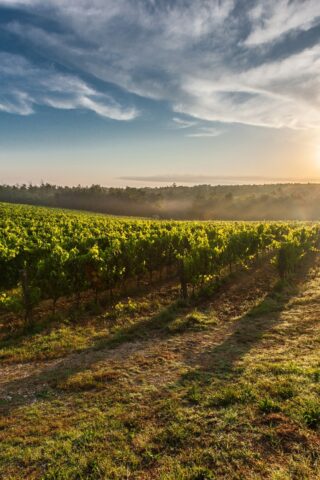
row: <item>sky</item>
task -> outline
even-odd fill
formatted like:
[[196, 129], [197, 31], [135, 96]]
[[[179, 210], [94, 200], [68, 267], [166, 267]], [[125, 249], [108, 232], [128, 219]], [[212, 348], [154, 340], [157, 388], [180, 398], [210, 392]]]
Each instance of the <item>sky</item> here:
[[275, 181], [320, 181], [320, 0], [0, 0], [0, 183], [39, 183], [43, 181], [62, 185], [97, 184], [108, 186], [214, 183], [261, 183]]

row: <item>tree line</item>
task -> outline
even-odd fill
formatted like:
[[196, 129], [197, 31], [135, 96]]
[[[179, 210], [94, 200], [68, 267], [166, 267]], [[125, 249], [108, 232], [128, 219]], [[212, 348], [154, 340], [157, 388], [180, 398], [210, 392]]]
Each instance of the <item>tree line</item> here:
[[0, 185], [0, 201], [98, 212], [116, 215], [140, 216], [169, 219], [203, 220], [212, 219], [237, 220], [315, 220], [320, 219], [320, 184], [292, 184], [220, 186], [200, 185], [190, 187], [173, 185], [164, 187], [124, 188], [103, 187], [99, 185], [65, 187], [43, 183], [39, 185], [26, 184], [18, 185]]

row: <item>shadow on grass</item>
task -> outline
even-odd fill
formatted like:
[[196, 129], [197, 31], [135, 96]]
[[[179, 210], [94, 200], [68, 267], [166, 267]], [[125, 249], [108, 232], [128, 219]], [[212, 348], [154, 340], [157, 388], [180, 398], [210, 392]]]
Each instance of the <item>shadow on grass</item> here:
[[[0, 316], [0, 349], [4, 349], [12, 347], [18, 348], [24, 345], [26, 341], [31, 340], [35, 337], [43, 334], [48, 335], [58, 330], [63, 326], [71, 326], [74, 324], [85, 326], [90, 324], [94, 319], [97, 326], [99, 317], [103, 317], [108, 313], [112, 319], [112, 309], [116, 306], [118, 302], [125, 301], [129, 298], [133, 300], [141, 301], [147, 295], [151, 295], [156, 286], [160, 288], [156, 292], [161, 292], [162, 287], [169, 288], [172, 286], [172, 279], [170, 278], [149, 284], [143, 291], [137, 287], [126, 290], [126, 294], [115, 295], [112, 301], [109, 299], [97, 304], [92, 298], [79, 306], [75, 306], [74, 301], [69, 301], [68, 306], [60, 310], [58, 308], [55, 314], [50, 313], [34, 319], [34, 325], [30, 326], [24, 326], [21, 319], [16, 323], [20, 323], [19, 328], [12, 329], [6, 328], [4, 317]], [[111, 323], [106, 323], [106, 327], [110, 327]], [[50, 303], [46, 299], [43, 303]], [[119, 344], [121, 335], [119, 333]], [[128, 331], [128, 338], [131, 336]], [[0, 362], [2, 357], [0, 353]], [[42, 311], [44, 309], [42, 304]]]
[[[159, 339], [173, 334], [168, 327], [180, 316], [185, 315], [200, 303], [200, 299], [188, 304], [179, 300], [172, 303], [159, 313], [127, 327], [120, 328], [110, 337], [98, 340], [94, 346], [72, 354], [62, 360], [50, 362], [40, 371], [35, 372], [26, 377], [11, 381], [2, 384], [2, 389], [13, 398], [0, 402], [0, 410], [7, 416], [16, 406], [27, 405], [33, 402], [35, 398], [41, 398], [41, 392], [47, 385], [54, 395], [60, 391], [55, 389], [59, 382], [67, 380], [70, 376], [84, 371], [91, 368], [95, 364], [107, 358], [111, 350], [122, 345], [132, 345], [134, 348], [124, 348], [120, 351], [121, 359], [128, 359], [135, 351], [134, 342], [144, 341], [155, 342]], [[218, 376], [233, 375], [234, 365], [260, 341], [266, 332], [270, 330], [281, 321], [281, 313], [289, 298], [295, 293], [292, 288], [284, 287], [278, 284], [264, 299], [261, 303], [237, 321], [233, 332], [220, 344], [199, 354], [197, 359], [192, 351], [192, 362], [196, 362], [202, 366], [198, 369], [199, 377], [205, 372]], [[304, 282], [309, 271], [314, 262], [314, 255], [305, 261], [295, 278], [295, 284]], [[31, 392], [24, 396], [24, 391]]]
[[259, 305], [255, 306], [252, 310], [236, 321], [234, 331], [226, 338], [224, 342], [216, 346], [201, 354], [205, 360], [206, 368], [217, 376], [224, 376], [237, 371], [236, 364], [253, 348], [260, 342], [265, 334], [281, 322], [281, 314], [285, 305], [289, 299], [288, 291], [281, 291], [279, 283], [275, 288]]
[[[46, 366], [42, 369], [25, 377], [3, 383], [1, 387], [2, 391], [0, 397], [0, 413], [7, 415], [15, 408], [33, 403], [35, 398], [50, 399], [50, 391], [47, 398], [48, 388], [53, 394], [57, 387], [57, 383], [66, 381], [71, 376], [89, 369], [98, 362], [104, 360], [113, 349], [130, 344], [134, 348], [124, 348], [121, 352], [121, 359], [129, 358], [135, 350], [134, 343], [144, 341], [152, 341], [171, 334], [167, 326], [190, 308], [184, 301], [177, 300], [162, 310], [158, 313], [127, 327], [120, 327], [117, 331], [106, 338], [98, 340], [93, 346], [71, 354], [66, 358], [59, 360], [49, 360]], [[29, 393], [27, 395], [23, 394], [25, 390]], [[4, 396], [2, 392], [6, 392]], [[41, 394], [45, 392], [44, 396]]]
[[282, 313], [291, 298], [297, 294], [299, 287], [305, 282], [310, 271], [315, 261], [315, 254], [313, 253], [305, 257], [305, 260], [296, 273], [288, 282], [278, 281], [274, 287], [259, 304], [255, 306], [238, 320], [234, 323], [234, 329], [223, 342], [200, 353], [198, 357], [192, 357], [192, 363], [202, 364], [200, 368], [192, 373], [195, 379], [203, 379], [206, 383], [209, 376], [214, 376], [218, 378], [230, 378], [241, 375], [241, 369], [237, 365], [248, 352], [261, 342], [262, 338], [282, 321]]
[[108, 347], [111, 348], [115, 348], [124, 343], [138, 341], [142, 341], [148, 339], [152, 336], [163, 337], [171, 334], [168, 328], [171, 323], [178, 317], [189, 311], [192, 307], [192, 303], [188, 303], [185, 301], [179, 299], [163, 309], [158, 313], [150, 317], [135, 323], [126, 327], [121, 327], [114, 332], [109, 338], [100, 340], [95, 344], [94, 349], [100, 349]]

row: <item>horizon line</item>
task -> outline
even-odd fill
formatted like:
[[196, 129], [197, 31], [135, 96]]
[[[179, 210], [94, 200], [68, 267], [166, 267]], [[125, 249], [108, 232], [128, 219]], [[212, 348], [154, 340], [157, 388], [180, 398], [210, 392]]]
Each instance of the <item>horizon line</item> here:
[[243, 181], [248, 182], [253, 181], [260, 182], [264, 181], [269, 182], [298, 183], [320, 183], [320, 178], [300, 177], [273, 177], [257, 175], [216, 175], [196, 175], [190, 174], [180, 175], [171, 174], [173, 175], [161, 175], [139, 176], [125, 176], [117, 177], [117, 180], [155, 182], [163, 183], [168, 182], [175, 183], [179, 182], [186, 183], [196, 183], [204, 181], [214, 181], [215, 183], [218, 181], [237, 181], [241, 182]]
[[[231, 176], [226, 175], [222, 176], [189, 175], [177, 175], [131, 176], [116, 177], [117, 180], [124, 180], [136, 182], [157, 183], [162, 183], [161, 187], [171, 187], [173, 183], [177, 186], [187, 186], [185, 184], [190, 184], [190, 186], [201, 186], [205, 185], [214, 186], [237, 186], [245, 185], [258, 186], [274, 184], [276, 185], [295, 184], [305, 185], [308, 184], [320, 184], [320, 178], [306, 178], [254, 176]], [[31, 182], [33, 181], [10, 183], [0, 181], [0, 187], [20, 187], [24, 185], [36, 187], [43, 185], [47, 185], [64, 188], [68, 187], [73, 188], [79, 187], [84, 188], [89, 188], [93, 186], [99, 186], [103, 188], [156, 188], [156, 186], [144, 185], [146, 186], [132, 186], [126, 185], [120, 186], [116, 186], [100, 183], [83, 184], [79, 183], [75, 184], [61, 184], [53, 183], [41, 180], [40, 182]], [[223, 183], [228, 181], [231, 183]]]

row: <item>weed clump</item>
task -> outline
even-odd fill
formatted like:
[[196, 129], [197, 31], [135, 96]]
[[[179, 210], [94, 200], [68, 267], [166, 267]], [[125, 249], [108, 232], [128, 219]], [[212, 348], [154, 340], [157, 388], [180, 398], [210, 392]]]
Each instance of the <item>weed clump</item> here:
[[208, 405], [211, 407], [227, 407], [239, 403], [246, 403], [250, 400], [254, 398], [254, 394], [252, 390], [246, 386], [242, 387], [243, 386], [229, 386], [231, 387], [226, 387], [215, 393], [209, 400]]
[[304, 411], [303, 409], [302, 416], [304, 421], [307, 426], [308, 427], [315, 430], [319, 428], [320, 426], [320, 402], [318, 401], [310, 400], [305, 406]]
[[210, 326], [217, 324], [218, 321], [216, 317], [211, 315], [210, 317], [203, 313], [196, 310], [184, 317], [175, 319], [169, 326], [168, 324], [168, 329], [170, 333], [182, 333], [185, 331], [199, 331], [204, 330]]
[[118, 371], [101, 369], [94, 372], [89, 370], [83, 372], [79, 372], [60, 382], [57, 386], [63, 390], [72, 391], [85, 391], [92, 390], [101, 389], [105, 388], [107, 384], [112, 382], [119, 378], [119, 374]]
[[276, 413], [281, 411], [281, 408], [279, 404], [270, 398], [268, 397], [264, 397], [266, 398], [261, 399], [258, 403], [259, 410], [263, 413], [267, 414], [272, 413]]

